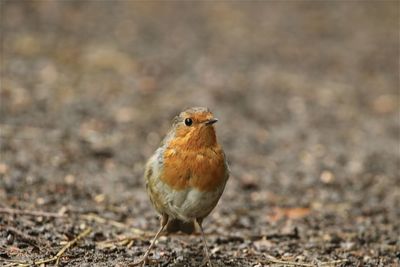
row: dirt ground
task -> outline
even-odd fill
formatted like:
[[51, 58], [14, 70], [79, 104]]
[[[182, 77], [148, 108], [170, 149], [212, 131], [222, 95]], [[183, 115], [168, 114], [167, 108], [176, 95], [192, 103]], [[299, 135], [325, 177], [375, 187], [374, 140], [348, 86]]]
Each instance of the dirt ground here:
[[[208, 106], [218, 118], [217, 133], [229, 160], [232, 173], [224, 194], [214, 212], [205, 220], [204, 225], [214, 264], [218, 266], [278, 266], [298, 264], [302, 266], [399, 266], [400, 246], [399, 11], [399, 1], [351, 1], [191, 2], [169, 1], [11, 1], [1, 0], [0, 207], [0, 266], [56, 265], [67, 266], [125, 266], [142, 256], [159, 224], [158, 217], [145, 192], [143, 174], [145, 161], [155, 150], [177, 112], [189, 106]], [[151, 256], [153, 266], [199, 266], [203, 258], [203, 246], [199, 235], [174, 235], [161, 238]]]

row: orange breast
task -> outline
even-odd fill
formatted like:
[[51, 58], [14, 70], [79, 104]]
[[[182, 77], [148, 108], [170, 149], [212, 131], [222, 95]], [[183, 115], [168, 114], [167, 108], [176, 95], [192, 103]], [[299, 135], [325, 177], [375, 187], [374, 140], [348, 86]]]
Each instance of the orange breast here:
[[171, 187], [176, 190], [183, 190], [189, 187], [193, 187], [201, 191], [212, 191], [224, 184], [226, 177], [226, 171], [225, 160], [223, 152], [219, 145], [198, 149], [188, 149], [178, 143], [169, 145], [164, 154], [163, 170], [160, 179]]

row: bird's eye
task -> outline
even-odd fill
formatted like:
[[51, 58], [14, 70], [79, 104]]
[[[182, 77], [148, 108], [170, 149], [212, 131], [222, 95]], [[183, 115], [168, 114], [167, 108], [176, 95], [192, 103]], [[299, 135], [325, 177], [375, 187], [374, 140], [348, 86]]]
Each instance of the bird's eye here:
[[186, 118], [185, 121], [184, 120], [186, 126], [191, 126], [193, 122], [191, 118]]

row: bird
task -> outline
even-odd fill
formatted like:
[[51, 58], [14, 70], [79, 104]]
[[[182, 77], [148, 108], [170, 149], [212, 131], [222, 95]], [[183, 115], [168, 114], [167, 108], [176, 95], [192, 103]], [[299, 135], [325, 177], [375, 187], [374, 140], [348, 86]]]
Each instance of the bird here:
[[160, 235], [174, 233], [180, 231], [188, 235], [200, 230], [205, 256], [202, 263], [212, 265], [209, 249], [205, 237], [202, 225], [203, 219], [209, 215], [219, 201], [229, 177], [229, 168], [225, 154], [217, 139], [214, 125], [218, 120], [208, 108], [202, 107], [193, 107], [184, 110], [177, 116], [173, 120], [172, 126], [156, 151], [147, 161], [144, 174], [147, 192], [156, 211], [161, 215], [160, 226], [143, 257], [135, 264], [145, 266], [148, 262], [150, 252]]

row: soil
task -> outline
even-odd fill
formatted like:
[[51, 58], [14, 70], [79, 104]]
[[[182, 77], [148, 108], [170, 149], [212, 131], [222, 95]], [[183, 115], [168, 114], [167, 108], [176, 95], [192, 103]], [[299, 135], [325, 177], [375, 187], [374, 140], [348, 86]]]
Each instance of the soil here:
[[[39, 260], [50, 259], [47, 265], [76, 266], [125, 266], [142, 256], [159, 226], [159, 219], [149, 200], [144, 187], [143, 173], [146, 160], [158, 146], [176, 114], [188, 106], [208, 106], [218, 118], [217, 133], [229, 160], [232, 174], [216, 210], [203, 222], [214, 265], [220, 266], [282, 266], [297, 263], [306, 266], [399, 266], [400, 240], [399, 15], [399, 1], [301, 1], [267, 2], [91, 1], [1, 1], [1, 5], [0, 206], [0, 264], [7, 266], [39, 265]], [[161, 237], [151, 255], [152, 266], [199, 266], [203, 259], [203, 246], [200, 236], [178, 234]], [[63, 248], [67, 248], [52, 259]]]

